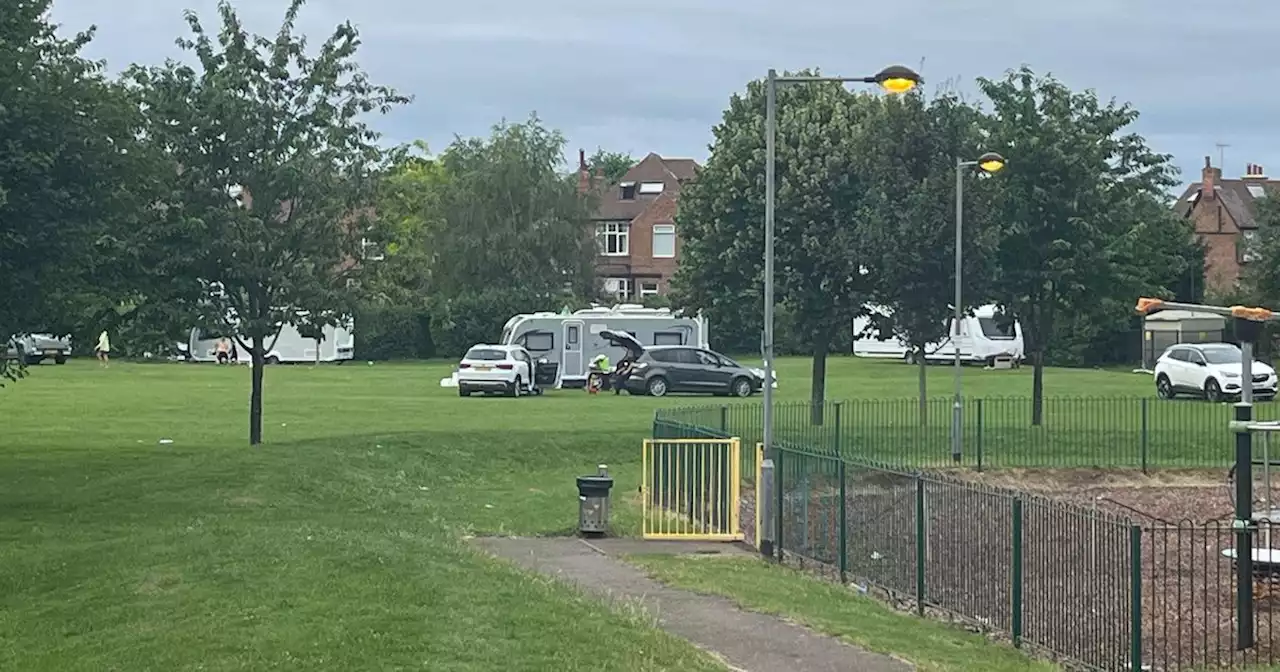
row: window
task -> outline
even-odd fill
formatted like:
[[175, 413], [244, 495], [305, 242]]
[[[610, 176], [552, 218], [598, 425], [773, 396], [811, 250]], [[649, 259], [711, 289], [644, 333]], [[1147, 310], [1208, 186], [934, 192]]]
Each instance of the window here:
[[628, 278], [605, 278], [604, 285], [605, 292], [618, 301], [628, 301], [633, 295], [633, 287], [632, 280]]
[[636, 182], [623, 182], [619, 184], [619, 198], [622, 200], [634, 200], [636, 196]]
[[464, 359], [479, 361], [505, 361], [507, 358], [507, 354], [505, 351], [494, 349], [473, 348], [466, 353]]
[[1260, 256], [1255, 250], [1257, 236], [1256, 231], [1248, 230], [1241, 232], [1241, 237], [1237, 243], [1237, 258], [1239, 262], [1246, 263], [1259, 260]]
[[683, 334], [676, 332], [655, 332], [653, 336], [653, 345], [658, 346], [685, 345], [684, 341]]
[[1189, 352], [1184, 348], [1173, 348], [1168, 353], [1168, 357], [1175, 361], [1180, 361], [1184, 362], [1189, 361]]
[[681, 364], [700, 365], [702, 362], [697, 351], [690, 349], [682, 349], [673, 351], [675, 355], [674, 361]]
[[700, 364], [706, 366], [720, 366], [720, 360], [714, 355], [704, 351], [694, 351], [697, 358]]
[[1236, 364], [1242, 362], [1243, 358], [1243, 353], [1239, 348], [1232, 346], [1220, 346], [1216, 347], [1206, 347], [1202, 350], [1204, 358], [1210, 363], [1215, 364]]
[[579, 326], [569, 326], [567, 330], [566, 344], [566, 348], [571, 345], [577, 345], [579, 341]]
[[653, 225], [653, 233], [652, 256], [655, 258], [674, 258], [676, 250], [676, 241], [675, 226], [668, 224]]
[[527, 350], [541, 352], [545, 352], [554, 349], [554, 335], [546, 331], [538, 331], [528, 333], [517, 339], [517, 344], [524, 346]]
[[640, 185], [639, 194], [650, 195], [662, 194], [664, 187], [664, 182], [644, 182]]
[[658, 283], [654, 282], [642, 282], [640, 286], [640, 290], [639, 294], [641, 298], [658, 295], [659, 291]]
[[1247, 188], [1251, 196], [1256, 199], [1265, 198], [1266, 194], [1264, 187], [1258, 184], [1248, 184]]
[[1013, 340], [1015, 337], [1014, 324], [1012, 320], [1008, 320], [1001, 318], [991, 318], [984, 317], [978, 318], [980, 327], [984, 336], [989, 339], [994, 340]]
[[1186, 198], [1187, 202], [1193, 203], [1197, 201], [1200, 195], [1200, 191], [1197, 190], [1190, 193]]
[[362, 237], [361, 242], [361, 255], [364, 260], [371, 261], [380, 261], [385, 259], [385, 253], [377, 243]]
[[652, 350], [647, 353], [649, 357], [655, 361], [667, 363], [676, 361], [674, 351], [668, 350]]
[[604, 222], [597, 225], [597, 242], [599, 253], [606, 256], [629, 256], [629, 222]]

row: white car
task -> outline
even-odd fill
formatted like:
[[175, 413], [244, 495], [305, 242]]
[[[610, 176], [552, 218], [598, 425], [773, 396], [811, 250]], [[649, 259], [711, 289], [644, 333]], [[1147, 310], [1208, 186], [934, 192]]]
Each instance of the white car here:
[[459, 396], [466, 397], [474, 393], [499, 393], [515, 397], [527, 394], [541, 394], [542, 390], [535, 381], [534, 372], [536, 368], [535, 361], [524, 347], [517, 345], [495, 345], [479, 344], [471, 347], [459, 364], [456, 376]]
[[[1204, 397], [1214, 402], [1242, 395], [1242, 351], [1235, 345], [1227, 343], [1177, 344], [1167, 349], [1156, 362], [1154, 376], [1157, 392], [1161, 398], [1171, 399], [1180, 394]], [[1277, 373], [1270, 365], [1255, 361], [1251, 366], [1253, 394], [1261, 398], [1274, 398], [1277, 393]]]

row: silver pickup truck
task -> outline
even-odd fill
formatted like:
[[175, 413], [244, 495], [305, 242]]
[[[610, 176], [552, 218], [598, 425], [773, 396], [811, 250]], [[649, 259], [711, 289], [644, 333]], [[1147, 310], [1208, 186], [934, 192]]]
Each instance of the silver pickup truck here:
[[51, 359], [57, 364], [64, 364], [71, 355], [71, 341], [69, 337], [56, 337], [50, 334], [22, 334], [13, 336], [8, 343], [4, 353], [5, 359], [21, 360], [30, 365], [38, 364], [47, 359]]

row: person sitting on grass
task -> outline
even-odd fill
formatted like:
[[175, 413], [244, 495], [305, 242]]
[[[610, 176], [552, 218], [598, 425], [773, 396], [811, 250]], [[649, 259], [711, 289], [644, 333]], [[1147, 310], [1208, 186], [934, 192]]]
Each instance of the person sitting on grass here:
[[228, 364], [230, 359], [230, 343], [228, 339], [224, 337], [218, 341], [215, 347], [216, 359], [218, 364]]

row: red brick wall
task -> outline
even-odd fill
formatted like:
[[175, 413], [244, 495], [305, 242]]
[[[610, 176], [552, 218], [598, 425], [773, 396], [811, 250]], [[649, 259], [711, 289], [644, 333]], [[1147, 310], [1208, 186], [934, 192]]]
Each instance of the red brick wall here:
[[1227, 291], [1233, 288], [1240, 276], [1240, 265], [1237, 259], [1237, 244], [1240, 234], [1239, 230], [1218, 199], [1201, 195], [1201, 201], [1194, 210], [1193, 219], [1196, 233], [1206, 246], [1206, 258], [1205, 279], [1206, 287], [1220, 291]]

